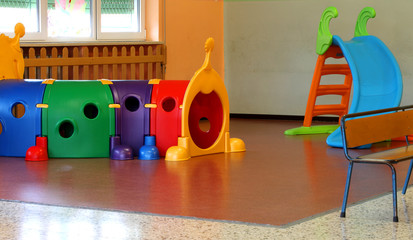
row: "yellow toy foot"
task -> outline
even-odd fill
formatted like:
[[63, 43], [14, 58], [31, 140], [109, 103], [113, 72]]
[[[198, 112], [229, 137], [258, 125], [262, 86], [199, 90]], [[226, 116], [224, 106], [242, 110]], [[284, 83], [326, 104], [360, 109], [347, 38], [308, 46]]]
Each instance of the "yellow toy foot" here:
[[233, 152], [241, 152], [246, 151], [246, 149], [244, 141], [238, 138], [230, 138], [230, 151]]
[[173, 146], [169, 148], [168, 149], [165, 156], [165, 160], [168, 161], [183, 161], [188, 160], [190, 159], [190, 155], [187, 149], [183, 147], [179, 146]]

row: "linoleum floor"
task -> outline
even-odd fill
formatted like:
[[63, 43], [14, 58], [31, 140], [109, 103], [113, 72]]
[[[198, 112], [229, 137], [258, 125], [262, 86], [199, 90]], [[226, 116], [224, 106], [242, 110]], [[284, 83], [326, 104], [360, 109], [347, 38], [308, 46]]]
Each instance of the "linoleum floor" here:
[[[341, 205], [347, 169], [347, 162], [344, 157], [342, 149], [331, 148], [326, 145], [325, 140], [328, 134], [287, 136], [282, 133], [287, 129], [300, 126], [302, 122], [264, 119], [231, 119], [231, 137], [242, 138], [246, 142], [247, 151], [243, 153], [228, 153], [208, 155], [181, 162], [167, 162], [162, 159], [153, 161], [132, 160], [128, 161], [115, 161], [104, 158], [88, 159], [52, 159], [47, 162], [27, 162], [22, 158], [0, 158], [0, 198], [7, 203], [19, 202], [97, 210], [118, 211], [128, 213], [140, 213], [164, 216], [175, 216], [206, 220], [223, 220], [237, 223], [260, 224], [278, 226], [288, 226], [327, 212], [336, 211]], [[359, 165], [354, 168], [349, 204], [376, 197], [391, 191], [391, 175], [389, 169], [383, 166]], [[399, 187], [403, 184], [408, 163], [402, 163], [397, 166]], [[373, 149], [364, 151], [375, 151], [388, 144], [398, 144], [388, 142], [374, 145]], [[391, 221], [391, 203], [386, 207]]]

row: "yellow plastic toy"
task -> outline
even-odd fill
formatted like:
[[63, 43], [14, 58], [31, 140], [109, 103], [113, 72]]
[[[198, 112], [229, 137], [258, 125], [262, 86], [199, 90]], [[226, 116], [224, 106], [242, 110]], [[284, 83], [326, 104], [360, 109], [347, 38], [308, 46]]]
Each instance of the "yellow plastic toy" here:
[[[245, 143], [240, 139], [234, 138], [230, 139], [229, 128], [229, 104], [228, 95], [223, 81], [218, 74], [212, 67], [210, 61], [211, 53], [214, 46], [214, 40], [210, 37], [205, 44], [206, 57], [202, 66], [193, 76], [186, 90], [182, 107], [181, 129], [182, 133], [178, 140], [178, 146], [173, 146], [168, 149], [166, 153], [165, 160], [170, 161], [180, 161], [187, 160], [193, 156], [198, 156], [202, 155], [226, 152], [240, 152], [245, 151]], [[203, 131], [200, 127], [200, 121], [208, 121], [210, 128]]]
[[23, 24], [17, 23], [15, 26], [15, 38], [10, 38], [2, 33], [0, 36], [0, 80], [7, 79], [23, 79], [24, 71], [24, 61], [22, 52], [20, 46], [20, 38], [25, 35], [25, 28]]

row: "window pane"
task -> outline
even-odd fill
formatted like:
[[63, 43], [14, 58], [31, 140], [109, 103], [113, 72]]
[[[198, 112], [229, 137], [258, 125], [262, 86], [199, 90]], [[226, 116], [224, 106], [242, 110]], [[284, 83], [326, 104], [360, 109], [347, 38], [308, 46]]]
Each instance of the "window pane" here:
[[56, 0], [53, 2], [48, 4], [48, 33], [49, 37], [91, 37], [91, 28], [90, 5], [90, 0]]
[[38, 10], [37, 5], [38, 7], [38, 0], [0, 0], [0, 32], [14, 32], [14, 28], [16, 23], [20, 22], [24, 24], [26, 32], [39, 32]]
[[140, 31], [139, 26], [140, 2], [139, 0], [101, 0], [101, 32], [136, 32]]

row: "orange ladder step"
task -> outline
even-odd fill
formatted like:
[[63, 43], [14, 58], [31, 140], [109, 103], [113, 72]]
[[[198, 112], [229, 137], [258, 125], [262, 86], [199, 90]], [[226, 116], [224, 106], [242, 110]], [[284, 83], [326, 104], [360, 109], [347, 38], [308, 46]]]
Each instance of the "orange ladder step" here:
[[321, 71], [321, 75], [337, 74], [341, 74], [345, 75], [347, 74], [351, 74], [351, 73], [350, 69], [347, 64], [328, 64], [323, 66], [323, 69], [319, 70]]
[[[338, 115], [340, 118], [348, 112], [348, 106], [351, 92], [352, 78], [351, 71], [348, 64], [327, 64], [325, 63], [328, 58], [333, 58], [337, 59], [344, 58], [340, 48], [337, 46], [332, 45], [324, 54], [318, 56], [310, 90], [303, 126], [306, 127], [310, 127], [314, 116], [325, 115]], [[328, 104], [316, 105], [316, 97], [325, 95], [341, 95], [341, 102], [338, 104]], [[320, 84], [321, 77], [326, 75], [345, 75], [344, 84]]]
[[347, 111], [347, 106], [344, 104], [332, 104], [330, 105], [317, 105], [314, 107], [313, 114], [311, 115], [315, 116], [324, 115], [330, 114], [328, 115], [344, 115]]
[[320, 85], [317, 90], [317, 96], [326, 95], [336, 94], [337, 95], [342, 95], [348, 94], [349, 91], [351, 91], [351, 84], [350, 86], [342, 85]]

